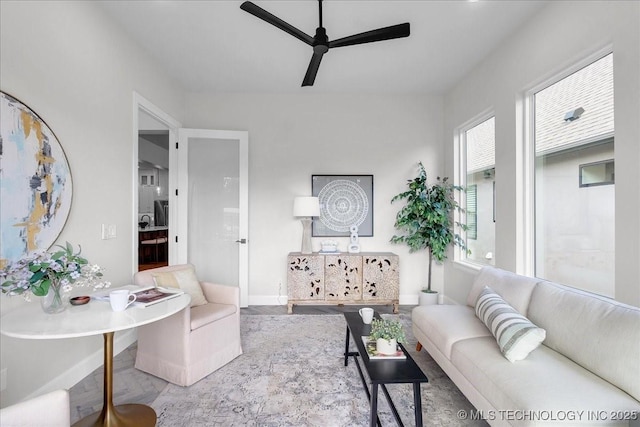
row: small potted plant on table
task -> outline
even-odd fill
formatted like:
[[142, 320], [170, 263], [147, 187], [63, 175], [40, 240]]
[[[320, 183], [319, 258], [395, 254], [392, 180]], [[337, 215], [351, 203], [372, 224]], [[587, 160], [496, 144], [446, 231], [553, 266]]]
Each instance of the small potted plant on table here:
[[371, 331], [369, 338], [376, 341], [376, 348], [378, 353], [386, 355], [396, 354], [397, 350], [397, 343], [401, 343], [405, 342], [405, 335], [403, 327], [400, 321], [391, 319], [373, 319], [371, 325]]

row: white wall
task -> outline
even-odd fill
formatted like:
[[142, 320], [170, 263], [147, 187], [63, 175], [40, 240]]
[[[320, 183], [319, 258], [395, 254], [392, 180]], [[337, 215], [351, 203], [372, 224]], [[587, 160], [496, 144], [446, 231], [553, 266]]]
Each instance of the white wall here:
[[[168, 150], [160, 147], [144, 138], [145, 137], [140, 137], [138, 141], [139, 159], [154, 165], [160, 166], [166, 169], [169, 169], [169, 157]], [[168, 130], [166, 138], [168, 141]]]
[[[0, 88], [25, 103], [46, 121], [63, 146], [72, 171], [74, 191], [70, 216], [58, 242], [69, 242], [82, 245], [83, 253], [91, 262], [98, 263], [106, 269], [106, 277], [117, 286], [130, 282], [133, 269], [133, 231], [134, 209], [133, 188], [137, 165], [133, 165], [133, 90], [138, 92], [178, 119], [182, 110], [182, 96], [175, 83], [166, 77], [144, 52], [137, 50], [92, 2], [33, 2], [1, 1], [0, 6]], [[29, 396], [58, 387], [68, 387], [102, 364], [102, 337], [63, 340], [33, 341], [14, 339], [1, 336], [0, 341], [0, 368], [7, 368], [7, 389], [0, 394], [0, 403], [3, 407]], [[1, 299], [0, 315], [25, 303], [21, 298], [9, 298], [3, 295]], [[117, 239], [101, 241], [100, 232], [102, 223], [117, 225]], [[117, 334], [115, 339], [121, 346], [135, 339], [135, 334]]]
[[[374, 174], [374, 236], [360, 238], [362, 251], [391, 251], [401, 256], [401, 302], [417, 303], [417, 294], [426, 279], [427, 265], [427, 252], [409, 255], [404, 246], [390, 244], [395, 216], [401, 205], [391, 205], [390, 200], [396, 194], [406, 189], [406, 181], [417, 174], [417, 162], [422, 160], [432, 179], [441, 173], [442, 105], [440, 97], [356, 95], [283, 95], [193, 94], [186, 96], [185, 127], [237, 130], [249, 130], [249, 252], [250, 275], [249, 304], [286, 304], [286, 257], [289, 252], [300, 250], [302, 230], [300, 221], [292, 216], [293, 197], [297, 195], [311, 195], [311, 174]], [[435, 289], [442, 287], [442, 268], [434, 275]], [[313, 238], [313, 249], [319, 251], [322, 238]], [[345, 250], [349, 238], [339, 238], [340, 248]]]
[[[600, 49], [612, 45], [614, 54], [616, 199], [615, 274], [616, 278], [615, 299], [640, 306], [640, 203], [640, 119], [640, 3], [621, 1], [565, 1], [551, 3], [476, 68], [445, 97], [445, 169], [450, 175], [454, 167], [453, 137], [456, 127], [482, 112], [492, 108], [496, 114], [496, 173], [497, 205], [496, 240], [496, 266], [521, 273], [526, 271], [524, 234], [521, 226], [524, 213], [522, 133], [521, 99], [526, 90], [542, 82]], [[475, 271], [451, 262], [445, 266], [446, 295], [460, 302], [465, 301]]]

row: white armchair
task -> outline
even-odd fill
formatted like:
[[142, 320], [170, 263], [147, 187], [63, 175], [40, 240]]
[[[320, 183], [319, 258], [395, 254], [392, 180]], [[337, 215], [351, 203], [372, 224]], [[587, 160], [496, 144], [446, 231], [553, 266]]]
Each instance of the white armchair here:
[[[241, 354], [239, 288], [199, 281], [206, 302], [202, 305], [189, 307], [167, 318], [138, 328], [138, 346], [135, 367], [141, 370], [181, 386], [188, 386], [198, 381], [226, 364]], [[188, 264], [151, 269], [139, 272], [134, 275], [134, 284], [141, 286], [150, 286], [155, 284], [154, 277], [160, 274], [183, 271], [194, 267]]]
[[28, 400], [0, 409], [0, 425], [3, 427], [70, 427], [70, 405], [69, 394], [67, 390], [57, 390]]

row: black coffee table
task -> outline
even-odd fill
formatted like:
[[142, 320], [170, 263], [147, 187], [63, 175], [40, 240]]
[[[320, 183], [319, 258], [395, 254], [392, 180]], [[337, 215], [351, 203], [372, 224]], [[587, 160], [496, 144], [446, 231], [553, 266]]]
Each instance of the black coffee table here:
[[[413, 383], [415, 423], [416, 427], [423, 427], [420, 384], [428, 382], [427, 377], [401, 344], [400, 345], [407, 359], [395, 360], [370, 360], [361, 337], [369, 335], [371, 326], [364, 324], [358, 312], [345, 312], [344, 316], [347, 323], [344, 363], [347, 367], [349, 355], [353, 357], [368, 398], [370, 402], [370, 426], [380, 425], [377, 413], [378, 387], [381, 386], [397, 422], [399, 426], [404, 426], [396, 408], [386, 388], [386, 384]], [[349, 352], [350, 335], [352, 335], [358, 352]], [[367, 373], [371, 383], [371, 391], [369, 391], [362, 367]], [[379, 314], [375, 312], [375, 318], [380, 318]]]

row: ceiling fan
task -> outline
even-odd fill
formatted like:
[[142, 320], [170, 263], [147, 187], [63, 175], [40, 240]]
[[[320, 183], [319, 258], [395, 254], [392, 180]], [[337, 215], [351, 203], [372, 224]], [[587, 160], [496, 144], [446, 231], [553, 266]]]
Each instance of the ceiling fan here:
[[315, 36], [312, 37], [251, 2], [247, 0], [241, 4], [240, 8], [245, 11], [265, 21], [286, 32], [313, 47], [313, 54], [302, 84], [302, 86], [313, 86], [323, 55], [331, 48], [347, 46], [406, 37], [410, 36], [410, 23], [405, 23], [391, 26], [365, 32], [330, 41], [323, 26], [322, 13], [322, 0], [319, 0], [319, 26], [316, 30]]

